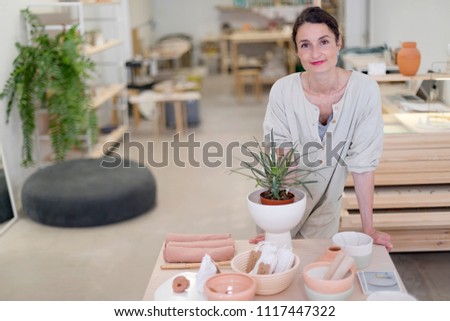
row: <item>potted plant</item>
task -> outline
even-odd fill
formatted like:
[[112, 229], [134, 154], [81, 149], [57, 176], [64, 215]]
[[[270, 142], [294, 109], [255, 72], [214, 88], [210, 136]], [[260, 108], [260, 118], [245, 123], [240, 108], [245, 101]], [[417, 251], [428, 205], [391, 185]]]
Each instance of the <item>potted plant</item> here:
[[[247, 204], [251, 215], [258, 227], [265, 231], [265, 239], [274, 243], [279, 247], [292, 247], [290, 230], [294, 228], [302, 219], [306, 206], [306, 194], [297, 187], [302, 187], [311, 199], [312, 195], [307, 185], [317, 182], [308, 178], [314, 171], [310, 169], [301, 168], [298, 166], [300, 162], [300, 157], [296, 151], [295, 146], [283, 149], [284, 153], [280, 154], [273, 144], [273, 130], [270, 135], [271, 141], [270, 147], [265, 150], [258, 144], [258, 152], [254, 152], [247, 147], [244, 147], [246, 151], [252, 157], [252, 162], [242, 161], [240, 168], [231, 170], [231, 172], [240, 174], [255, 180], [257, 186], [262, 188], [252, 192], [247, 197]], [[249, 171], [251, 173], [244, 173], [243, 170]]]
[[[231, 170], [231, 172], [240, 174], [255, 180], [257, 186], [264, 188], [264, 190], [261, 194], [261, 203], [268, 205], [277, 205], [288, 204], [294, 202], [294, 194], [288, 191], [292, 188], [301, 187], [312, 197], [307, 185], [317, 181], [306, 179], [314, 170], [305, 169], [298, 167], [300, 160], [299, 156], [294, 145], [281, 151], [276, 149], [274, 143], [273, 130], [270, 135], [270, 146], [266, 146], [265, 151], [258, 143], [258, 152], [254, 152], [249, 147], [244, 146], [245, 151], [252, 157], [252, 162], [241, 161], [241, 168]], [[242, 173], [243, 169], [251, 173]]]
[[49, 129], [49, 134], [56, 161], [64, 160], [66, 154], [69, 149], [80, 144], [80, 137], [88, 133], [93, 142], [96, 138], [97, 132], [97, 122], [95, 113], [91, 107], [92, 103], [88, 90], [87, 80], [94, 69], [94, 62], [83, 55], [81, 48], [84, 43], [84, 38], [80, 35], [76, 25], [58, 32], [53, 36], [49, 35], [36, 16], [27, 9], [21, 12], [30, 28], [30, 38], [29, 45], [15, 44], [19, 52], [13, 63], [13, 70], [1, 93], [0, 98], [7, 98], [7, 123], [13, 106], [17, 106], [22, 122], [23, 143], [22, 148], [22, 166], [29, 166], [33, 164], [33, 137], [36, 125], [36, 115], [38, 110], [45, 110], [48, 115]]

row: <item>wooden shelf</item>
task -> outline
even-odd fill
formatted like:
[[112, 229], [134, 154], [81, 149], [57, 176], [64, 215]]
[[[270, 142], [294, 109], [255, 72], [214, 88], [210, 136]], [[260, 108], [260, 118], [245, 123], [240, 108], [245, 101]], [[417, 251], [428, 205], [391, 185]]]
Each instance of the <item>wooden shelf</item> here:
[[[386, 210], [385, 212], [375, 214], [373, 219], [375, 228], [388, 232], [394, 245], [392, 252], [440, 251], [446, 251], [450, 250], [450, 235], [449, 231], [450, 227], [450, 210], [443, 210], [415, 212], [413, 211], [409, 212], [397, 213], [393, 211]], [[351, 214], [347, 211], [343, 211], [341, 218], [341, 223], [340, 230], [345, 231], [358, 231], [361, 227], [360, 215], [356, 214]]]
[[[450, 186], [446, 185], [428, 185], [424, 186], [413, 186], [407, 187], [403, 186], [381, 187], [377, 188], [374, 195], [374, 209], [383, 209], [406, 208], [412, 207], [419, 208], [450, 207], [450, 199], [448, 196], [450, 193]], [[343, 207], [350, 210], [354, 210], [358, 209], [358, 205], [356, 195], [353, 188], [346, 188], [342, 198], [342, 203]]]
[[110, 85], [102, 86], [96, 88], [96, 94], [93, 98], [93, 108], [96, 109], [99, 107], [107, 101], [117, 95], [120, 94], [125, 87], [125, 84], [114, 84]]
[[[110, 63], [101, 55], [96, 57], [96, 64], [106, 62], [101, 66], [107, 66], [120, 70], [114, 74], [101, 70], [95, 70], [98, 74], [98, 83], [104, 83], [99, 86], [93, 86], [91, 94], [92, 100], [92, 109], [98, 109], [103, 105], [107, 110], [102, 110], [97, 113], [99, 117], [99, 123], [111, 123], [118, 126], [114, 131], [106, 135], [99, 135], [98, 143], [94, 144], [86, 134], [79, 137], [81, 146], [70, 149], [66, 155], [66, 159], [101, 156], [104, 143], [121, 139], [128, 126], [127, 99], [120, 99], [116, 102], [113, 101], [122, 95], [126, 98], [126, 82], [125, 63], [126, 59], [122, 46], [128, 37], [119, 31], [124, 29], [127, 20], [124, 14], [129, 3], [125, 0], [90, 0], [92, 1], [68, 2], [57, 2], [32, 6], [46, 6], [55, 8], [57, 14], [48, 16], [47, 29], [59, 29], [65, 23], [77, 24], [81, 33], [94, 27], [99, 30], [100, 34], [106, 34], [106, 30], [114, 32], [109, 37], [114, 38], [104, 41], [101, 45], [95, 46], [87, 45], [80, 49], [84, 56], [90, 57], [109, 50], [114, 51], [114, 62]], [[40, 165], [54, 162], [54, 156], [51, 145], [51, 138], [48, 131], [48, 119], [46, 119], [45, 110], [37, 111], [39, 118], [37, 129], [39, 144]], [[61, 14], [59, 8], [64, 7], [71, 9], [67, 14]], [[109, 115], [112, 114], [112, 119], [108, 120]], [[121, 113], [120, 120], [117, 112]], [[107, 104], [110, 100], [113, 104]]]
[[100, 1], [98, 0], [94, 2], [90, 1], [83, 0], [81, 1], [84, 6], [96, 6], [107, 5], [111, 5], [120, 4], [120, 0], [115, 0], [105, 1], [107, 0]]
[[[400, 213], [390, 210], [385, 210], [374, 215], [374, 221], [375, 227], [384, 230], [406, 230], [410, 228], [424, 229], [427, 228], [450, 228], [450, 222], [449, 218], [450, 214], [450, 209], [445, 210], [423, 211], [407, 211]], [[351, 214], [347, 212], [342, 215], [342, 222], [341, 227], [346, 230], [354, 229], [360, 227], [361, 225], [359, 214]]]
[[123, 41], [114, 39], [113, 39], [105, 42], [104, 44], [96, 46], [93, 46], [85, 48], [85, 53], [87, 56], [91, 56], [96, 54], [114, 47], [119, 45], [123, 43]]
[[441, 80], [450, 79], [450, 74], [440, 73], [432, 73], [420, 74], [413, 76], [404, 76], [401, 74], [393, 73], [391, 74], [372, 76], [377, 82], [399, 82], [423, 80]]
[[[450, 141], [446, 131], [434, 131], [436, 132], [392, 134], [385, 135], [383, 150], [379, 165], [375, 173], [374, 210], [373, 220], [374, 227], [390, 234], [395, 252], [432, 251], [450, 251], [450, 200], [448, 196], [450, 192]], [[348, 175], [342, 199], [342, 211], [340, 223], [340, 230], [361, 230], [361, 221], [352, 176]], [[394, 115], [384, 115], [385, 124], [391, 124], [398, 121]]]

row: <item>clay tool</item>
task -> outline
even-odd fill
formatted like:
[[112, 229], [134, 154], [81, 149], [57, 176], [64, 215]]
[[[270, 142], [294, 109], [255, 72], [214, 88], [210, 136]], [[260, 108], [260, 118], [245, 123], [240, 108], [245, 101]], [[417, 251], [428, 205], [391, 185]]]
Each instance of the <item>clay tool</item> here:
[[338, 267], [333, 275], [332, 274], [331, 280], [339, 280], [343, 278], [344, 278], [347, 273], [351, 268], [354, 264], [354, 260], [351, 256], [345, 255], [345, 256], [341, 263]]
[[344, 252], [341, 252], [337, 254], [335, 258], [332, 262], [328, 270], [325, 274], [324, 276], [324, 280], [329, 280], [334, 274], [346, 255]]

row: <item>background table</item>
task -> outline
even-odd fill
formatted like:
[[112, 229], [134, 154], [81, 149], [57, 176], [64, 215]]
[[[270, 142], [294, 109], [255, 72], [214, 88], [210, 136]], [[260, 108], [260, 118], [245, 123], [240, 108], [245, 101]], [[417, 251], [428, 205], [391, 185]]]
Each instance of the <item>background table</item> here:
[[[282, 301], [291, 300], [307, 300], [303, 284], [302, 270], [308, 264], [316, 260], [319, 256], [323, 254], [328, 246], [332, 245], [332, 241], [327, 239], [310, 239], [306, 240], [293, 240], [293, 252], [300, 256], [300, 271], [289, 288], [278, 294], [270, 296], [255, 296], [255, 300], [269, 301], [276, 300]], [[154, 300], [154, 292], [160, 285], [177, 274], [188, 271], [193, 272], [199, 271], [198, 269], [184, 270], [161, 270], [160, 267], [164, 263], [162, 248], [156, 263], [145, 293], [143, 300]], [[374, 245], [372, 258], [370, 266], [365, 269], [365, 271], [393, 271], [398, 274], [394, 265], [386, 249], [382, 246]], [[348, 300], [366, 300], [367, 296], [363, 294], [360, 284], [356, 276], [355, 277], [353, 294]], [[254, 248], [255, 245], [250, 244], [245, 240], [235, 240], [236, 250], [236, 254]], [[222, 272], [231, 271], [231, 268], [220, 267]], [[399, 276], [401, 290], [405, 291], [405, 288]]]
[[[138, 128], [140, 123], [140, 113], [138, 109], [138, 104], [142, 103], [151, 102], [156, 103], [159, 109], [166, 108], [166, 103], [170, 102], [174, 104], [175, 122], [175, 126], [176, 132], [181, 133], [187, 128], [187, 120], [186, 103], [189, 101], [197, 101], [201, 99], [201, 94], [197, 91], [176, 92], [160, 93], [150, 90], [146, 90], [136, 96], [130, 97], [130, 102], [133, 106], [133, 114], [136, 128]], [[165, 121], [164, 112], [158, 112], [154, 121], [154, 132], [157, 136], [159, 130], [160, 115], [162, 118], [163, 126]]]

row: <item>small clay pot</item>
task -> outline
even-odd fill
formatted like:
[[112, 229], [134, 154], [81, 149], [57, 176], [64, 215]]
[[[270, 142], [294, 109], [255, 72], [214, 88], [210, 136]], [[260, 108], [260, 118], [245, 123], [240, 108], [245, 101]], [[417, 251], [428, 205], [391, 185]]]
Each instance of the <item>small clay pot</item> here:
[[330, 246], [329, 246], [325, 252], [315, 261], [320, 262], [332, 262], [337, 255], [339, 253], [343, 251], [343, 250], [340, 246], [334, 245]]
[[279, 200], [274, 199], [270, 199], [263, 196], [266, 192], [267, 191], [263, 192], [260, 195], [261, 204], [266, 205], [282, 205], [289, 204], [293, 203], [295, 199], [295, 195], [289, 192], [287, 194], [288, 198]]

